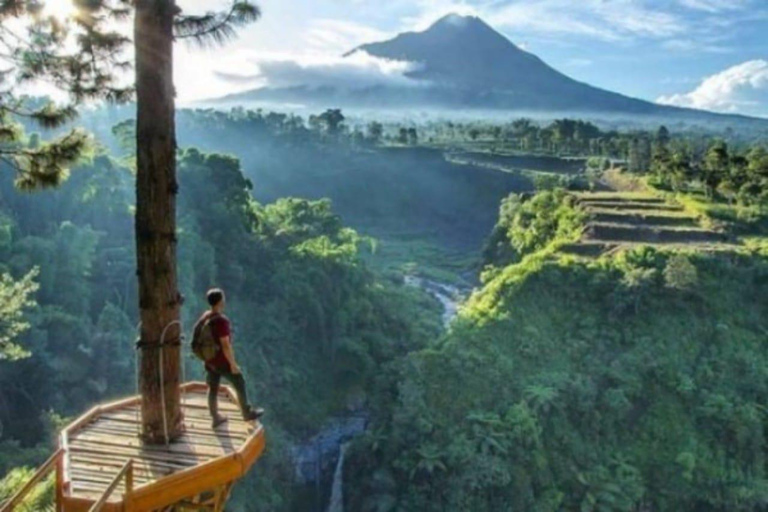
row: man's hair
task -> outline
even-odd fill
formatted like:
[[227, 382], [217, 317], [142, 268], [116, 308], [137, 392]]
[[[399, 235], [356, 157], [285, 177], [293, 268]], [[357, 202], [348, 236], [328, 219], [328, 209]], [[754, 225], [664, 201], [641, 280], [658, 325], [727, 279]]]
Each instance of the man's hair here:
[[222, 289], [218, 288], [213, 288], [208, 291], [206, 295], [208, 303], [211, 307], [215, 306], [221, 302], [224, 298], [224, 293]]

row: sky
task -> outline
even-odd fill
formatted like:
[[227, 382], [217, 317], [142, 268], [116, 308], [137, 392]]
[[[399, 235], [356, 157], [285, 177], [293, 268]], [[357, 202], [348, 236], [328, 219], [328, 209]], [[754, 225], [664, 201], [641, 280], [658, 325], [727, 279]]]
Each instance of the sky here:
[[[449, 12], [480, 17], [522, 48], [537, 55], [554, 68], [578, 80], [627, 95], [661, 103], [768, 117], [768, 0], [261, 0], [262, 20], [241, 30], [239, 37], [223, 49], [203, 50], [181, 46], [177, 50], [176, 83], [181, 103], [265, 85], [290, 85], [304, 80], [325, 81], [359, 81], [401, 78], [411, 63], [395, 63], [357, 56], [346, 60], [341, 55], [363, 43], [384, 40], [404, 31], [422, 30]], [[192, 13], [227, 5], [227, 0], [177, 0], [184, 11]]]

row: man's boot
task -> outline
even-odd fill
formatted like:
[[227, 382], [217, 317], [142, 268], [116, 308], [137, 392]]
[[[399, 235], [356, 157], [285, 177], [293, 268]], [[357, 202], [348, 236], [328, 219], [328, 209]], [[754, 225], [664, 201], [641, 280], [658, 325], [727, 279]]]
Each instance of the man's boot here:
[[265, 412], [263, 408], [256, 408], [250, 407], [243, 413], [243, 417], [245, 421], [253, 421], [257, 420], [262, 417]]

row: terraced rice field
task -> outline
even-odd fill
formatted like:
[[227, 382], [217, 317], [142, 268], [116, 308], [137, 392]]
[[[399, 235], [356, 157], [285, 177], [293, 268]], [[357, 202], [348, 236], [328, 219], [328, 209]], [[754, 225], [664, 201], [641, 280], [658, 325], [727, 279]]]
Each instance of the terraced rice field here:
[[581, 239], [576, 243], [561, 248], [564, 252], [586, 256], [595, 256], [621, 248], [642, 245], [689, 248], [708, 251], [734, 249], [739, 242], [726, 232], [703, 227], [698, 219], [687, 212], [679, 205], [667, 202], [664, 198], [645, 193], [624, 192], [575, 193], [578, 202], [590, 216]]

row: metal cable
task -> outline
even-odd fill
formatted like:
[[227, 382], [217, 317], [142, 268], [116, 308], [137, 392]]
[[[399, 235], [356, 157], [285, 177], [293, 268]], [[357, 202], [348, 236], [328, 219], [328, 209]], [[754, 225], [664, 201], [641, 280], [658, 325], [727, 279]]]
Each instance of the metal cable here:
[[161, 334], [159, 349], [159, 372], [161, 388], [161, 401], [163, 425], [166, 445], [170, 445], [167, 420], [165, 394], [164, 371], [163, 363], [164, 364], [163, 356], [164, 340], [167, 330], [173, 325], [178, 324], [181, 332], [182, 326], [180, 320], [174, 320], [165, 326]]

